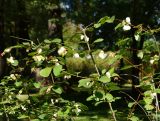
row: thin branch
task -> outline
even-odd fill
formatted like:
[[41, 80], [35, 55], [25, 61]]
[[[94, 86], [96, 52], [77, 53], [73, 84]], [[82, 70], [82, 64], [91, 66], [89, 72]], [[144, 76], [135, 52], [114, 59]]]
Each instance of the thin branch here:
[[152, 121], [145, 110], [136, 100], [126, 93], [122, 91], [119, 92], [122, 93], [126, 95], [131, 99], [142, 109], [149, 120], [150, 121]]
[[115, 121], [117, 121], [114, 110], [113, 111], [112, 105], [109, 101], [109, 106], [111, 110], [112, 114], [113, 117]]

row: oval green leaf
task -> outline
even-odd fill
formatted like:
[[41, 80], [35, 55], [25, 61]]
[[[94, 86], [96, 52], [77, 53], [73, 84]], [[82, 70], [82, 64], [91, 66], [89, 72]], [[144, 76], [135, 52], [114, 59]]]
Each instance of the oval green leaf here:
[[107, 83], [111, 81], [111, 79], [106, 76], [102, 76], [99, 80], [100, 82]]
[[55, 76], [59, 76], [60, 75], [62, 70], [63, 70], [62, 65], [56, 65], [53, 70], [53, 72]]
[[47, 67], [43, 69], [40, 71], [40, 76], [44, 77], [48, 77], [50, 75], [52, 68], [53, 67]]

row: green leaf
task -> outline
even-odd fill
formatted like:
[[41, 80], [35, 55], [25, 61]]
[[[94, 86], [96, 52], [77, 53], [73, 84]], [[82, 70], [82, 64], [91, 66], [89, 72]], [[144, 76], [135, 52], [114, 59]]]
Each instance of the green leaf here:
[[53, 89], [53, 91], [59, 94], [62, 94], [63, 90], [59, 85], [55, 85], [52, 89]]
[[62, 40], [58, 38], [56, 38], [52, 40], [52, 42], [59, 43], [61, 43]]
[[23, 42], [22, 44], [26, 46], [30, 46], [30, 43], [28, 42]]
[[17, 87], [22, 86], [22, 81], [17, 82], [16, 80], [15, 84]]
[[48, 86], [46, 86], [39, 89], [41, 90], [39, 91], [40, 95], [44, 94], [44, 92], [45, 94], [48, 88]]
[[89, 88], [92, 86], [91, 81], [91, 79], [89, 78], [85, 79], [83, 79], [79, 80], [79, 84], [78, 87], [82, 87]]
[[58, 38], [56, 38], [52, 40], [45, 39], [44, 42], [48, 44], [55, 43], [61, 43], [62, 40]]
[[99, 101], [97, 102], [93, 105], [97, 106], [105, 101]]
[[107, 83], [111, 81], [111, 79], [106, 76], [102, 76], [99, 80], [100, 82]]
[[123, 57], [121, 55], [117, 55], [113, 58], [110, 58], [107, 63], [110, 65], [114, 64], [114, 62], [115, 64], [117, 60], [118, 61]]
[[116, 44], [116, 45], [121, 46], [127, 45], [125, 44], [128, 43], [129, 40], [130, 42], [130, 38], [126, 38], [124, 39], [119, 39], [117, 43]]
[[115, 31], [116, 30], [120, 28], [124, 26], [122, 25], [124, 24], [120, 23], [115, 27]]
[[98, 28], [102, 26], [101, 25], [100, 23], [96, 23], [98, 24], [94, 24], [94, 28]]
[[109, 71], [110, 75], [112, 75], [113, 74], [115, 69], [114, 68], [113, 66]]
[[98, 43], [103, 41], [105, 39], [102, 38], [98, 38], [100, 39], [96, 39], [94, 42], [94, 43]]
[[146, 110], [153, 110], [154, 108], [154, 106], [149, 104], [148, 104], [144, 106]]
[[47, 114], [42, 114], [38, 116], [40, 119], [44, 119], [46, 115]]
[[108, 102], [113, 102], [114, 100], [114, 96], [113, 98], [112, 94], [108, 93], [105, 95], [105, 99], [106, 98]]
[[0, 112], [0, 116], [4, 115], [3, 114], [3, 112]]
[[106, 16], [102, 18], [97, 22], [99, 23], [94, 24], [94, 27], [97, 28], [101, 27], [104, 23], [113, 23], [115, 19], [115, 16], [110, 17]]
[[52, 68], [53, 67], [47, 67], [43, 69], [40, 71], [40, 76], [44, 77], [48, 77], [50, 75]]
[[105, 74], [106, 73], [106, 69], [103, 69], [102, 72], [102, 74]]
[[115, 16], [111, 16], [113, 17], [106, 18], [105, 22], [109, 23], [113, 23], [115, 19]]
[[45, 43], [50, 44], [52, 42], [50, 40], [46, 39], [44, 41]]
[[142, 100], [144, 100], [146, 104], [152, 104], [153, 99], [150, 97], [144, 97], [144, 99]]
[[85, 100], [89, 101], [94, 100], [95, 96], [92, 95], [90, 96]]
[[62, 70], [63, 70], [62, 65], [56, 65], [53, 70], [53, 72], [55, 76], [59, 76], [60, 75]]
[[144, 94], [145, 96], [149, 96], [153, 93], [149, 90], [147, 91], [145, 91]]
[[18, 66], [19, 63], [18, 60], [14, 60], [14, 63], [10, 63], [14, 66]]
[[40, 88], [41, 84], [40, 82], [36, 82], [32, 84], [37, 88]]
[[95, 97], [101, 99], [103, 98], [104, 94], [104, 92], [100, 91], [95, 91]]
[[40, 119], [31, 119], [31, 121], [40, 121]]
[[30, 116], [23, 115], [21, 115], [17, 118], [20, 119], [25, 119], [29, 117]]
[[131, 121], [139, 121], [139, 118], [135, 116], [131, 116], [133, 117], [129, 118]]
[[110, 76], [113, 77], [118, 77], [120, 76], [116, 73], [114, 73]]
[[25, 95], [16, 95], [16, 98], [21, 101], [22, 101], [22, 102], [27, 100], [29, 97], [27, 94]]
[[143, 51], [139, 51], [137, 55], [137, 58], [138, 56], [141, 60], [143, 57]]
[[136, 103], [134, 102], [130, 102], [129, 104], [128, 102], [128, 107], [130, 108]]
[[133, 65], [128, 65], [123, 67], [120, 69], [123, 70], [129, 69], [133, 67]]
[[110, 91], [120, 90], [122, 88], [118, 87], [119, 86], [115, 83], [111, 82], [107, 84], [107, 89], [112, 90]]
[[160, 89], [155, 89], [154, 92], [160, 94]]

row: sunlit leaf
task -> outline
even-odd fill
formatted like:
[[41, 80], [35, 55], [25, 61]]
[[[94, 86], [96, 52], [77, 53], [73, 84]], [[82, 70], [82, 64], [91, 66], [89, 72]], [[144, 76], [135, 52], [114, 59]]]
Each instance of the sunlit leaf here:
[[33, 119], [30, 121], [40, 121], [40, 119]]
[[36, 82], [32, 84], [37, 88], [40, 88], [41, 84], [40, 82]]
[[109, 69], [110, 74], [112, 75], [113, 74], [115, 69], [114, 68], [113, 66], [111, 69]]
[[50, 44], [52, 42], [50, 40], [46, 39], [44, 41], [45, 43]]
[[102, 25], [99, 23], [95, 24], [94, 25], [95, 28], [98, 28]]
[[160, 94], [160, 89], [155, 89], [154, 92]]
[[94, 24], [94, 27], [97, 28], [101, 27], [104, 23], [113, 23], [115, 19], [115, 16], [110, 17], [106, 16], [102, 18], [97, 22], [99, 23]]
[[123, 25], [124, 24], [120, 23], [115, 27], [115, 31], [116, 30], [123, 27]]
[[54, 86], [52, 87], [54, 88], [52, 88], [54, 92], [59, 93], [57, 94], [61, 94], [63, 91], [64, 90], [60, 87], [62, 86], [56, 85]]
[[91, 79], [89, 78], [85, 79], [83, 79], [79, 80], [79, 84], [78, 87], [83, 87], [88, 88], [92, 86], [91, 83]]
[[144, 100], [146, 104], [152, 104], [153, 99], [150, 97], [144, 97], [144, 99], [142, 100]]
[[98, 43], [103, 41], [105, 39], [102, 38], [98, 38], [100, 39], [96, 39], [94, 42], [94, 43]]
[[50, 75], [52, 68], [53, 67], [47, 67], [45, 68], [40, 71], [40, 75], [43, 77], [48, 77]]
[[100, 82], [107, 83], [111, 81], [111, 79], [106, 76], [102, 76], [99, 80]]
[[18, 81], [20, 82], [16, 81], [15, 84], [17, 87], [22, 86], [22, 81]]
[[21, 101], [22, 101], [22, 102], [27, 100], [29, 97], [27, 94], [25, 95], [16, 95], [16, 98]]
[[106, 98], [108, 102], [113, 102], [114, 100], [114, 96], [113, 98], [112, 94], [108, 93], [105, 95], [105, 99]]
[[149, 104], [148, 104], [144, 106], [146, 110], [153, 110], [154, 108], [154, 106]]
[[85, 100], [89, 101], [94, 100], [95, 96], [92, 95], [90, 96]]
[[138, 117], [134, 116], [130, 117], [132, 118], [128, 118], [132, 121], [140, 121]]
[[137, 58], [138, 56], [141, 60], [143, 57], [143, 51], [139, 51], [137, 55]]
[[14, 63], [10, 63], [14, 66], [18, 66], [19, 63], [18, 60], [14, 60]]
[[53, 68], [53, 72], [55, 76], [59, 76], [60, 75], [62, 70], [63, 70], [62, 65], [57, 65]]
[[105, 101], [99, 101], [97, 102], [93, 105], [97, 106]]
[[25, 115], [21, 115], [17, 118], [20, 119], [25, 119], [29, 117], [30, 116]]
[[40, 88], [40, 92], [39, 90], [40, 95], [43, 94], [45, 94], [48, 88], [48, 86], [47, 86]]
[[52, 40], [52, 42], [59, 43], [61, 43], [62, 40], [58, 38], [56, 38]]
[[128, 107], [130, 108], [136, 103], [134, 102], [130, 102], [129, 104], [128, 102]]

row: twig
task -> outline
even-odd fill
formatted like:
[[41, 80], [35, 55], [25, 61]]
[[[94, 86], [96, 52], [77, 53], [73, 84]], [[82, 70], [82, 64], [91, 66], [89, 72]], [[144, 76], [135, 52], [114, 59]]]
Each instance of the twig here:
[[131, 99], [142, 109], [149, 120], [150, 121], [152, 121], [145, 110], [136, 100], [126, 93], [122, 91], [119, 92], [122, 93], [126, 95]]
[[[86, 28], [82, 30], [85, 37], [84, 38], [88, 48], [89, 52], [90, 55], [95, 68], [98, 75], [100, 78], [100, 73], [96, 64], [93, 56], [91, 50], [89, 43], [88, 39], [87, 41], [87, 36], [85, 31], [86, 31], [87, 28]], [[114, 110], [113, 110], [111, 102], [109, 102], [109, 106], [112, 113], [112, 115], [114, 119], [114, 121], [117, 121]]]
[[109, 101], [109, 106], [111, 110], [112, 114], [113, 117], [115, 121], [117, 121], [114, 110], [113, 111], [112, 105]]
[[[131, 115], [133, 111], [134, 113], [135, 108], [137, 104], [137, 103], [135, 103], [128, 116], [129, 118]], [[140, 97], [140, 93], [136, 101], [137, 102], [138, 102], [138, 101]]]
[[[93, 56], [91, 50], [89, 43], [87, 40], [85, 40], [89, 51], [89, 55], [90, 55], [95, 68], [98, 75], [100, 76], [100, 74], [98, 68], [96, 64]], [[83, 29], [83, 33], [85, 37], [84, 39], [86, 39], [87, 36], [85, 31], [87, 30], [85, 29]]]

